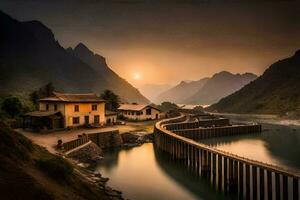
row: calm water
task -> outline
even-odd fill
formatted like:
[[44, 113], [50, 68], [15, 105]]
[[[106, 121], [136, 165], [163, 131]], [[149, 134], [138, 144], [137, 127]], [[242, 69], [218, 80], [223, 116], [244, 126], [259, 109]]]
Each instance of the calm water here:
[[221, 194], [216, 194], [207, 180], [203, 180], [191, 174], [182, 166], [171, 161], [167, 158], [155, 151], [152, 143], [148, 143], [128, 150], [114, 150], [105, 154], [105, 159], [99, 165], [96, 170], [97, 170], [105, 176], [110, 178], [108, 185], [123, 192], [125, 198], [140, 200], [188, 200], [201, 199], [214, 200], [214, 199], [218, 200], [227, 199]]
[[[225, 197], [221, 194], [217, 193], [211, 188], [210, 183], [191, 174], [181, 165], [170, 160], [156, 151], [151, 143], [127, 150], [116, 150], [105, 153], [105, 159], [98, 165], [97, 170], [105, 176], [110, 178], [108, 185], [120, 190], [124, 193], [125, 198], [149, 200], [152, 199], [158, 199], [162, 200], [167, 199], [182, 200], [205, 199], [209, 200], [220, 199], [229, 199], [229, 197]], [[285, 126], [264, 124], [263, 127], [264, 131], [260, 134], [255, 134], [212, 139], [201, 141], [207, 144], [246, 157], [270, 163], [280, 165], [295, 170], [300, 171], [300, 127]]]
[[263, 132], [259, 134], [254, 134], [224, 137], [202, 140], [203, 143], [213, 146], [219, 149], [233, 153], [241, 156], [260, 161], [284, 167], [294, 171], [300, 171], [300, 126], [285, 126], [279, 125], [263, 124]]

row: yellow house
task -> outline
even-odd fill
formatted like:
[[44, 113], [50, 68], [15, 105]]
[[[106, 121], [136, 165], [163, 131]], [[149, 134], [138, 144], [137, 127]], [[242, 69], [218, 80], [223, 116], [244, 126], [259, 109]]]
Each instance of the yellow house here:
[[105, 101], [101, 99], [94, 93], [78, 94], [62, 93], [54, 92], [53, 96], [45, 98], [39, 100], [39, 112], [44, 113], [50, 113], [52, 114], [58, 112], [62, 113], [63, 121], [63, 127], [73, 127], [85, 125], [101, 125], [105, 124]]

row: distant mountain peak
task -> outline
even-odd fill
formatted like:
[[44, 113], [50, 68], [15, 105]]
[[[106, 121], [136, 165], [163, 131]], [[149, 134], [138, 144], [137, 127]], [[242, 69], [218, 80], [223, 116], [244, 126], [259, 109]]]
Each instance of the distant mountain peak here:
[[293, 116], [297, 116], [300, 112], [298, 111], [300, 99], [299, 86], [300, 88], [300, 72], [299, 68], [300, 64], [300, 50], [297, 50], [292, 57], [285, 58], [278, 61], [269, 66], [261, 76], [257, 79], [244, 86], [244, 87], [232, 94], [222, 99], [217, 103], [211, 106], [208, 110], [221, 112], [244, 113], [276, 114]]
[[74, 51], [82, 54], [82, 53], [86, 55], [88, 55], [86, 54], [94, 55], [94, 54], [87, 46], [80, 42], [81, 43], [78, 43], [74, 49]]
[[299, 49], [295, 52], [294, 56], [296, 57], [300, 57], [300, 49]]
[[187, 82], [186, 81], [182, 81], [178, 84], [181, 85], [187, 84]]
[[213, 75], [213, 77], [217, 77], [226, 76], [231, 76], [235, 75], [227, 71], [222, 71], [220, 72], [219, 72]]
[[[95, 63], [101, 63], [101, 65], [107, 66], [105, 57], [102, 56], [98, 54], [94, 54], [86, 45], [80, 42], [74, 49], [74, 51], [73, 49], [75, 55], [79, 56], [80, 54], [80, 57], [84, 57], [86, 58], [93, 59]], [[69, 48], [68, 51], [70, 52]]]

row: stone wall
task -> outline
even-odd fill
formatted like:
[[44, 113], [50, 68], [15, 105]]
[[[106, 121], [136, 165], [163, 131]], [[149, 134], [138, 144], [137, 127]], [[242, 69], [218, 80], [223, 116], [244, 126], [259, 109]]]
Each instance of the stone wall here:
[[114, 130], [114, 131], [101, 132], [97, 133], [86, 134], [78, 135], [80, 136], [76, 139], [66, 142], [62, 143], [61, 147], [62, 146], [64, 151], [68, 151], [84, 144], [90, 141], [90, 140], [96, 144], [102, 149], [116, 147], [120, 146], [124, 143], [123, 142], [121, 135], [120, 135], [118, 130]]
[[90, 140], [94, 142], [96, 144], [101, 148], [103, 149], [108, 148], [117, 147], [122, 145], [123, 143], [123, 141], [121, 135], [120, 135], [118, 130], [113, 131], [105, 132], [104, 132], [88, 134]]

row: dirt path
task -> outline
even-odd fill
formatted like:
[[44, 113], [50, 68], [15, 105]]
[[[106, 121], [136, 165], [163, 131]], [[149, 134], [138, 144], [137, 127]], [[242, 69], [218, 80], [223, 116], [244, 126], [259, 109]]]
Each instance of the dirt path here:
[[85, 128], [73, 130], [67, 130], [48, 133], [37, 133], [21, 130], [23, 129], [17, 129], [16, 131], [22, 134], [31, 140], [35, 143], [46, 148], [46, 149], [52, 153], [56, 152], [54, 147], [56, 146], [58, 140], [60, 139], [64, 142], [65, 141], [69, 141], [75, 139], [81, 134], [86, 133], [86, 134], [93, 133], [105, 132], [107, 131], [118, 130], [121, 134], [126, 132], [135, 131], [153, 132], [153, 127], [155, 123], [155, 121], [148, 121], [144, 122], [127, 122], [126, 125], [118, 125], [109, 127], [101, 128]]

